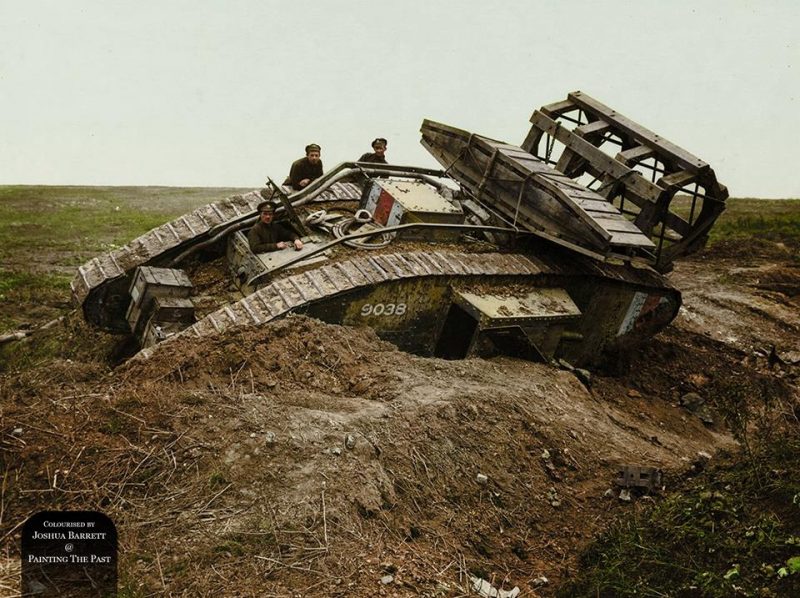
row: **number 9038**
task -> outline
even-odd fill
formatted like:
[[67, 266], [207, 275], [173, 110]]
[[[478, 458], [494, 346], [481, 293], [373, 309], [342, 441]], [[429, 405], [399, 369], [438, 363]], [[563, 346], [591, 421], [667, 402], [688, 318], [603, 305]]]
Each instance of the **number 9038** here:
[[363, 305], [360, 312], [362, 316], [390, 316], [394, 315], [399, 316], [405, 314], [407, 307], [405, 303], [380, 303], [372, 304], [368, 303]]

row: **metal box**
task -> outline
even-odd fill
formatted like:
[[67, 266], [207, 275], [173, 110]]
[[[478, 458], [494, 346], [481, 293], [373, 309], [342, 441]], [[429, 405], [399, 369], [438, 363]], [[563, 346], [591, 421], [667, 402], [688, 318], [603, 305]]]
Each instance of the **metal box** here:
[[[387, 227], [414, 223], [461, 224], [465, 218], [463, 210], [460, 206], [439, 194], [433, 186], [422, 181], [414, 180], [395, 180], [382, 179], [371, 181], [365, 189], [360, 206], [370, 212], [377, 223]], [[402, 238], [412, 240], [427, 240], [446, 241], [458, 239], [460, 232], [451, 230], [435, 230], [420, 228], [403, 231]]]
[[134, 276], [130, 289], [131, 301], [126, 316], [129, 325], [132, 332], [137, 335], [143, 328], [149, 314], [153, 306], [153, 302], [156, 297], [165, 298], [187, 298], [191, 295], [192, 284], [188, 276], [183, 270], [142, 266], [138, 268]]

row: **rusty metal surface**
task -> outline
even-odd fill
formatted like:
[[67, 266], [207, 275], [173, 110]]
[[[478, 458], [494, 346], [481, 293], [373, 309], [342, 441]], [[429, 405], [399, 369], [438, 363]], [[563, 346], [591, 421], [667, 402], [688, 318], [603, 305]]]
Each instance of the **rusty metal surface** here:
[[466, 289], [459, 290], [456, 294], [456, 301], [477, 319], [483, 327], [515, 325], [519, 325], [534, 321], [549, 321], [576, 318], [582, 314], [563, 288], [536, 288], [527, 292], [521, 292], [516, 289], [493, 289], [489, 291], [473, 291]]
[[[667, 293], [674, 297], [671, 307], [676, 313], [680, 297], [659, 274], [650, 269], [637, 270], [628, 265], [597, 265], [588, 259], [567, 264], [560, 260], [541, 260], [518, 254], [482, 253], [465, 253], [457, 251], [416, 251], [348, 256], [337, 261], [297, 274], [290, 273], [240, 300], [215, 311], [174, 337], [202, 337], [237, 328], [261, 325], [292, 312], [307, 313], [310, 306], [319, 305], [325, 308], [310, 313], [327, 321], [352, 324], [362, 303], [356, 297], [381, 297], [389, 303], [393, 294], [407, 294], [414, 281], [435, 279], [441, 281], [425, 293], [440, 293], [459, 280], [467, 281], [467, 288], [477, 289], [473, 285], [504, 285], [515, 278], [532, 287], [557, 278], [568, 286], [567, 292], [571, 297], [577, 289], [584, 289], [587, 294], [575, 308], [570, 316], [585, 312], [580, 324], [587, 327], [582, 332], [588, 338], [579, 354], [583, 360], [617, 338], [621, 320], [638, 291], [660, 297]], [[436, 317], [419, 324], [433, 334], [437, 326]], [[640, 334], [641, 329], [632, 325], [624, 342]], [[675, 314], [669, 314], [658, 319], [659, 328], [669, 322]], [[398, 338], [419, 333], [412, 330], [397, 331]], [[152, 347], [140, 352], [140, 357], [148, 357], [158, 347]], [[598, 292], [608, 298], [608, 304], [595, 300]], [[451, 300], [442, 298], [436, 301], [445, 309]], [[604, 318], [610, 322], [608, 326], [598, 326], [597, 321]], [[609, 307], [621, 302], [624, 307], [609, 311]], [[395, 291], [376, 292], [384, 287]]]
[[[481, 254], [479, 260], [473, 260], [473, 255], [454, 252], [444, 251], [440, 252], [409, 252], [402, 255], [390, 254], [362, 257], [357, 257], [278, 280], [238, 301], [215, 311], [174, 337], [190, 335], [199, 337], [238, 327], [264, 324], [310, 302], [394, 280], [409, 279], [435, 275], [440, 276], [471, 276], [499, 274], [506, 276], [529, 276], [542, 274], [540, 267], [523, 256], [513, 256], [501, 254]], [[151, 349], [142, 352], [142, 356], [149, 356]]]
[[619, 469], [617, 478], [614, 482], [619, 486], [626, 488], [631, 488], [635, 487], [642, 488], [652, 491], [661, 489], [663, 475], [662, 470], [655, 467], [624, 465]]

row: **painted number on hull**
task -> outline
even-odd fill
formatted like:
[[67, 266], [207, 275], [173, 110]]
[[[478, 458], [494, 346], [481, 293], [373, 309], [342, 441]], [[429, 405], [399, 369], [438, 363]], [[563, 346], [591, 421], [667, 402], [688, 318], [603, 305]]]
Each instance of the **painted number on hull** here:
[[385, 303], [370, 304], [368, 303], [362, 306], [361, 311], [361, 316], [390, 316], [395, 315], [399, 316], [405, 314], [407, 307], [405, 303]]

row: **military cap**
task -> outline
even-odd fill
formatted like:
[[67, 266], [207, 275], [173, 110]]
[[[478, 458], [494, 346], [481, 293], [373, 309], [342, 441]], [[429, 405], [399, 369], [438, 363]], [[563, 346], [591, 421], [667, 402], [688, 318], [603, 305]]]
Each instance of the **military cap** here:
[[276, 204], [273, 202], [268, 200], [262, 202], [258, 204], [257, 209], [259, 213], [267, 211], [270, 212], [274, 212], [276, 208]]
[[381, 144], [385, 146], [388, 146], [387, 140], [384, 138], [377, 138], [372, 141], [371, 146], [375, 149], [376, 145]]
[[322, 148], [318, 145], [313, 143], [308, 145], [305, 148], [305, 153], [307, 154], [313, 151], [320, 152]]

